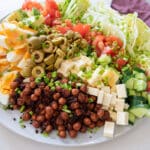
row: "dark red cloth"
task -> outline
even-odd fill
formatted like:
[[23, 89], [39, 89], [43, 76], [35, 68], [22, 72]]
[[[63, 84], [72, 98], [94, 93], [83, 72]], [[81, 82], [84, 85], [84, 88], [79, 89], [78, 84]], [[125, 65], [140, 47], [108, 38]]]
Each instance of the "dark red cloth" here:
[[150, 25], [150, 4], [144, 0], [113, 0], [112, 3], [112, 8], [114, 8], [114, 9], [119, 11], [120, 13], [125, 14], [130, 13], [137, 12], [140, 19], [141, 18], [149, 27]]

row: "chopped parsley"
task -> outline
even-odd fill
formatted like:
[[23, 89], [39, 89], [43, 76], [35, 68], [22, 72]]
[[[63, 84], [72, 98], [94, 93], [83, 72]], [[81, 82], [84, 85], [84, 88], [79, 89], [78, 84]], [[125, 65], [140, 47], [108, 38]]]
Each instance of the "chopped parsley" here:
[[67, 112], [65, 113], [71, 114], [72, 113], [71, 110], [69, 110], [67, 105], [64, 105], [62, 109], [62, 111]]
[[93, 103], [95, 101], [91, 98], [89, 98], [88, 101], [89, 103]]
[[41, 134], [45, 137], [48, 137], [50, 135], [48, 133], [44, 132]]
[[40, 16], [41, 15], [39, 10], [35, 8], [32, 9], [32, 14], [35, 16]]
[[35, 80], [35, 81], [37, 84], [41, 82], [42, 78], [41, 77], [37, 77]]
[[22, 92], [19, 88], [16, 88], [15, 91], [18, 95], [19, 94]]
[[55, 71], [53, 72], [52, 72], [51, 76], [52, 74], [52, 78], [56, 78], [57, 76], [57, 72]]
[[20, 119], [19, 122], [21, 128], [25, 128], [24, 122], [23, 119]]
[[22, 113], [25, 109], [25, 105], [22, 105], [19, 111]]

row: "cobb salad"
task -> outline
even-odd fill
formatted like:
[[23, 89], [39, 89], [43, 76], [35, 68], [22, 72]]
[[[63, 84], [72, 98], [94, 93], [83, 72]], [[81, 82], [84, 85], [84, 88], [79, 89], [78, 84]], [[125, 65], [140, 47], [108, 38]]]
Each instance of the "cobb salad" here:
[[69, 134], [70, 138], [75, 138], [79, 132], [84, 133], [84, 132], [104, 126], [104, 136], [109, 137], [114, 137], [115, 125], [124, 126], [135, 123], [137, 119], [150, 116], [150, 45], [150, 29], [143, 21], [139, 19], [137, 13], [125, 15], [121, 15], [116, 11], [111, 8], [102, 1], [96, 5], [92, 6], [88, 0], [63, 0], [59, 3], [54, 0], [46, 0], [45, 3], [40, 3], [30, 0], [25, 0], [21, 8], [12, 13], [1, 22], [0, 27], [0, 103], [8, 110], [19, 110], [21, 114], [19, 123], [24, 129], [25, 125], [24, 122], [29, 121], [36, 128], [36, 132], [39, 131], [46, 136], [50, 134], [52, 130], [58, 130], [58, 137], [65, 138]]

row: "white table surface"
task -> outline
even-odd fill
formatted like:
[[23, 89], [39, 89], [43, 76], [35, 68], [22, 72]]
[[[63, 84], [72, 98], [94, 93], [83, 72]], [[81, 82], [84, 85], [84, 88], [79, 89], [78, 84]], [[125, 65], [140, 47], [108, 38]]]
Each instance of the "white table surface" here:
[[[35, 142], [15, 134], [4, 127], [3, 128], [0, 124], [0, 150], [55, 150], [53, 149], [60, 150], [80, 150], [78, 149], [87, 150], [113, 150], [150, 150], [150, 119], [144, 119], [143, 121], [136, 125], [136, 127], [131, 131], [125, 135], [106, 143], [99, 144], [92, 146], [76, 148], [70, 148], [53, 146], [39, 143]], [[1, 18], [6, 15], [13, 10], [19, 7], [23, 1], [24, 0], [0, 0], [0, 18]]]

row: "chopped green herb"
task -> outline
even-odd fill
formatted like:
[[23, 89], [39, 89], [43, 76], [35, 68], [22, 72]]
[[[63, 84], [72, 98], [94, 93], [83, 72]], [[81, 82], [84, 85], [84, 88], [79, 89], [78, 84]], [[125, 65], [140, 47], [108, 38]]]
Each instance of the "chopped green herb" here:
[[60, 86], [61, 82], [59, 81], [55, 81], [55, 85], [58, 86]]
[[47, 43], [43, 42], [42, 44], [42, 48], [49, 48], [49, 45]]
[[44, 132], [41, 134], [45, 137], [48, 137], [50, 135], [48, 133]]
[[50, 81], [48, 77], [44, 76], [43, 79], [44, 77], [44, 81], [47, 85], [49, 82]]
[[23, 41], [24, 39], [24, 35], [20, 35], [18, 38], [18, 40]]
[[76, 74], [70, 74], [69, 79], [69, 80], [74, 81], [76, 81], [78, 78]]
[[54, 86], [50, 88], [52, 89], [50, 90], [55, 91], [56, 88]]
[[40, 15], [40, 11], [38, 9], [34, 8], [32, 10], [32, 14], [35, 16], [39, 16]]
[[19, 122], [21, 128], [25, 128], [24, 122], [23, 119], [20, 119]]
[[53, 81], [52, 83], [51, 81], [48, 85], [49, 87], [53, 87], [54, 85]]
[[56, 78], [57, 76], [57, 72], [55, 71], [53, 72], [52, 73], [52, 78]]
[[20, 109], [21, 114], [25, 109], [25, 105], [22, 105]]
[[90, 71], [86, 71], [83, 75], [86, 79], [88, 79], [92, 77], [92, 71], [88, 70]]
[[17, 12], [19, 12], [20, 18], [19, 20], [24, 20], [22, 19], [28, 18], [28, 14], [24, 11], [21, 9]]
[[19, 94], [22, 92], [19, 88], [16, 88], [15, 91], [18, 95]]
[[69, 110], [67, 105], [64, 105], [62, 109], [62, 111], [66, 112], [67, 113], [71, 114], [71, 110]]
[[28, 113], [32, 116], [33, 115], [33, 111], [31, 111]]
[[35, 80], [35, 81], [37, 84], [41, 82], [42, 78], [41, 77], [37, 77]]
[[88, 101], [89, 103], [93, 103], [95, 101], [91, 98], [89, 98]]

